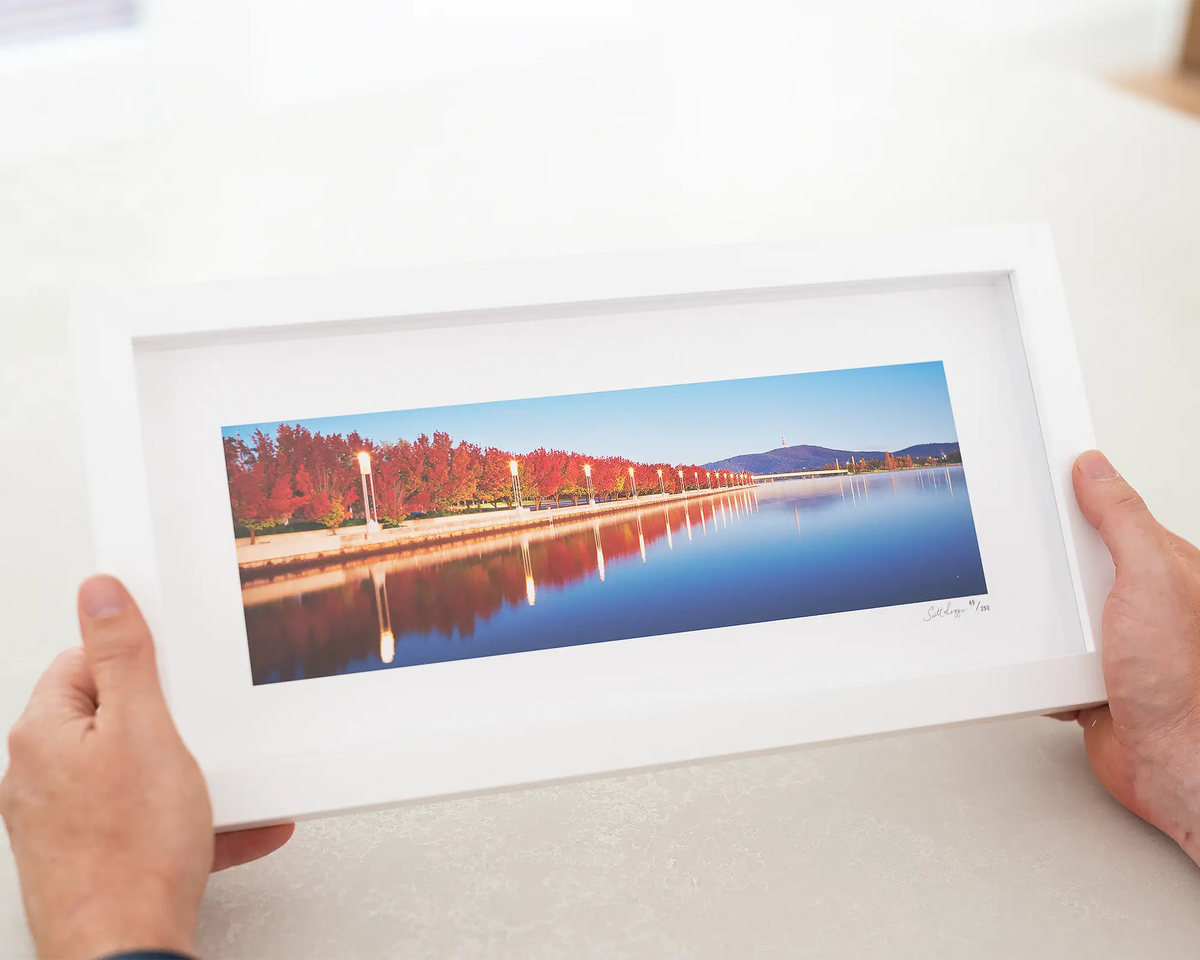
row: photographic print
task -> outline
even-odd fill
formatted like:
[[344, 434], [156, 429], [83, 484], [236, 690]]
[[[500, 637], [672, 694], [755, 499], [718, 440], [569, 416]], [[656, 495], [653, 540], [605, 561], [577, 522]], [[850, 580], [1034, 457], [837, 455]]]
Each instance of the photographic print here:
[[930, 362], [223, 427], [222, 436], [253, 683], [262, 684], [982, 595], [987, 589], [943, 365]]

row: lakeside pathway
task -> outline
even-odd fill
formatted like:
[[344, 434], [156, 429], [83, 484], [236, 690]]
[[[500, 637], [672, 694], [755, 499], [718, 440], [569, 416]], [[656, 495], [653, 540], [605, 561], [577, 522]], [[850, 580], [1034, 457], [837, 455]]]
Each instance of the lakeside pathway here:
[[324, 530], [268, 535], [251, 545], [245, 537], [237, 542], [238, 563], [242, 582], [270, 578], [278, 574], [381, 554], [517, 531], [545, 529], [553, 525], [709, 497], [717, 497], [753, 488], [756, 484], [740, 484], [732, 486], [675, 493], [646, 495], [619, 500], [533, 510], [512, 508], [463, 516], [406, 521], [396, 528], [384, 529], [368, 536], [364, 526], [343, 527], [332, 533]]

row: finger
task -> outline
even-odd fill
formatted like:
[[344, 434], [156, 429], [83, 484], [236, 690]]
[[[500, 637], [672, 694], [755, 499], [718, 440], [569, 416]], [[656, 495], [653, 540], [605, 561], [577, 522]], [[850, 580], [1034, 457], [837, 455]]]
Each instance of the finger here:
[[1149, 569], [1160, 562], [1164, 537], [1162, 529], [1150, 513], [1142, 499], [1116, 471], [1102, 453], [1093, 450], [1084, 453], [1076, 461], [1072, 475], [1078, 504], [1089, 523], [1098, 530], [1118, 568], [1135, 568], [1139, 566]]
[[257, 860], [273, 852], [283, 846], [294, 835], [295, 823], [277, 825], [250, 829], [215, 835], [213, 872]]
[[38, 680], [31, 695], [28, 710], [40, 712], [47, 711], [68, 717], [89, 717], [95, 714], [97, 693], [93, 676], [82, 646], [75, 646], [59, 654]]
[[110, 576], [96, 576], [85, 581], [79, 592], [78, 609], [85, 653], [97, 690], [97, 703], [101, 706], [164, 706], [163, 696], [158, 676], [152, 637], [138, 607], [120, 581]]

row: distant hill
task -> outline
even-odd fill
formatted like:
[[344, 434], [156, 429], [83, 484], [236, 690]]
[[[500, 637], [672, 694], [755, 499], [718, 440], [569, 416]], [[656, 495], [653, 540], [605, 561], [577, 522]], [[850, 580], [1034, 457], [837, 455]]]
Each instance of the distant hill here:
[[[810, 445], [794, 445], [759, 453], [743, 454], [702, 465], [707, 470], [749, 471], [758, 474], [781, 473], [817, 469], [837, 461], [844, 465], [852, 456], [856, 460], [884, 459], [884, 450], [842, 450]], [[916, 444], [903, 449], [890, 451], [894, 456], [937, 457], [959, 451], [958, 442]]]

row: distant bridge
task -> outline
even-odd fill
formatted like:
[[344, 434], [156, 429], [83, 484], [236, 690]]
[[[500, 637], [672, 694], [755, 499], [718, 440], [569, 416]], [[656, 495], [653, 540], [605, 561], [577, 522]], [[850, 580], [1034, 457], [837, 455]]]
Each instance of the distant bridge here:
[[813, 470], [770, 474], [752, 475], [752, 479], [756, 481], [767, 481], [796, 478], [838, 475], [848, 475], [849, 471], [845, 468], [837, 469]]

